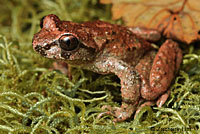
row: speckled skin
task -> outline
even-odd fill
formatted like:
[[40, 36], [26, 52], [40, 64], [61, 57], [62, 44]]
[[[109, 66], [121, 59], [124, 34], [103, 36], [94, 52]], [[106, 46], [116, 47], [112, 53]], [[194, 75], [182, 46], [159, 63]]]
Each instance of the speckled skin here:
[[[103, 108], [108, 110], [105, 114], [110, 114], [116, 117], [114, 121], [122, 121], [128, 119], [138, 108], [140, 110], [139, 101], [143, 100], [147, 101], [141, 106], [152, 104], [157, 100], [157, 105], [162, 106], [165, 102], [169, 94], [167, 90], [179, 68], [182, 58], [182, 53], [177, 44], [171, 40], [166, 40], [157, 53], [149, 41], [155, 41], [159, 39], [160, 35], [157, 31], [138, 28], [129, 28], [101, 21], [87, 22], [79, 24], [67, 21], [62, 21], [55, 15], [51, 14], [46, 16], [41, 23], [42, 29], [34, 35], [32, 44], [35, 51], [45, 57], [64, 61], [71, 65], [80, 67], [99, 73], [104, 74], [113, 73], [119, 77], [121, 81], [122, 104], [120, 108], [112, 108], [109, 106], [104, 106]], [[60, 41], [61, 36], [73, 38], [70, 42], [74, 48], [70, 51], [62, 49]], [[75, 39], [77, 39], [77, 44]], [[102, 113], [99, 117], [103, 115]]]

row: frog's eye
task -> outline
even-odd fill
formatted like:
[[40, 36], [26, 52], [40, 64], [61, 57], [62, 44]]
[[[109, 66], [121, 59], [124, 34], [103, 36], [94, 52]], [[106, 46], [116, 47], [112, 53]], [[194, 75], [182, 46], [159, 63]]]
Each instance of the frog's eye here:
[[62, 49], [66, 51], [71, 51], [77, 48], [78, 48], [80, 42], [79, 41], [75, 36], [71, 35], [64, 35], [60, 37], [59, 40], [59, 45], [61, 48]]
[[40, 27], [42, 30], [43, 26], [44, 18], [47, 16], [45, 16], [41, 18], [40, 23]]

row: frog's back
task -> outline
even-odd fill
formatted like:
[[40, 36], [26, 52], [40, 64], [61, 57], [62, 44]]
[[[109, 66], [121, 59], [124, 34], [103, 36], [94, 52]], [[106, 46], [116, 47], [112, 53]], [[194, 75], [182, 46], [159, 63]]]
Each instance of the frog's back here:
[[133, 33], [126, 27], [121, 26], [114, 24], [112, 24], [97, 20], [99, 21], [87, 22], [80, 24], [85, 28], [92, 38], [98, 47], [97, 49], [100, 49], [103, 54], [99, 54], [104, 57], [108, 57], [109, 56], [117, 58], [135, 66], [145, 53], [147, 51], [152, 48], [151, 44], [145, 40], [139, 37]]
[[121, 53], [124, 51], [130, 51], [134, 49], [141, 49], [145, 50], [146, 49], [150, 49], [151, 47], [150, 43], [137, 36], [131, 31], [126, 27], [120, 26], [115, 24], [111, 24], [107, 22], [96, 20], [98, 21], [90, 21], [79, 24], [75, 23], [68, 22], [64, 22], [62, 23], [66, 23], [67, 30], [72, 32], [76, 34], [79, 38], [80, 40], [85, 46], [94, 48], [98, 51], [103, 51], [101, 50], [106, 49], [111, 52], [117, 53]]

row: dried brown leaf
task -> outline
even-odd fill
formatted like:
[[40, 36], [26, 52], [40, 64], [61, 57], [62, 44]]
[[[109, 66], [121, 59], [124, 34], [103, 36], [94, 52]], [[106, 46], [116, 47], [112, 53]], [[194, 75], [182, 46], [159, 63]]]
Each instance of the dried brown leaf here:
[[112, 3], [113, 5], [112, 7], [113, 19], [116, 19], [123, 18], [127, 26], [140, 26], [144, 27], [157, 29], [162, 32], [167, 38], [171, 38], [179, 40], [188, 43], [188, 44], [196, 40], [200, 39], [200, 0], [101, 0], [102, 3]]

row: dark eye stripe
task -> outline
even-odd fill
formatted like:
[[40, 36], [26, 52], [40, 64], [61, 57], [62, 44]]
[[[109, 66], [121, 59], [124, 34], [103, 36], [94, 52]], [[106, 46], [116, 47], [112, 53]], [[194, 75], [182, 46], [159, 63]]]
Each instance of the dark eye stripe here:
[[51, 47], [52, 46], [48, 44], [43, 47], [42, 48], [46, 49], [44, 50], [49, 50]]
[[52, 46], [57, 46], [57, 44], [58, 43], [54, 42], [50, 44], [47, 44], [43, 47], [41, 48], [45, 48], [43, 49], [47, 50], [51, 49]]

